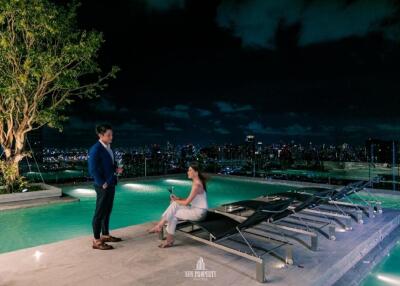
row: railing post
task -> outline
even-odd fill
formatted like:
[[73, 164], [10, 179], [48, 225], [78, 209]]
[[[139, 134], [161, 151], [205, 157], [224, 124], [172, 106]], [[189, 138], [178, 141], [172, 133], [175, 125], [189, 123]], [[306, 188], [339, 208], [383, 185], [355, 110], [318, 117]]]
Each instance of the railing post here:
[[362, 224], [363, 224], [362, 211], [363, 210], [358, 210], [357, 209], [356, 214], [357, 223]]
[[317, 251], [318, 249], [318, 235], [314, 235], [316, 236], [312, 236], [311, 239], [311, 250], [313, 251]]
[[330, 224], [329, 227], [329, 239], [332, 240], [336, 240], [335, 231], [335, 226], [332, 224]]
[[291, 245], [287, 245], [286, 248], [286, 256], [285, 263], [289, 265], [293, 265], [293, 256], [292, 249]]
[[265, 283], [266, 282], [265, 271], [265, 264], [263, 259], [261, 262], [256, 263], [256, 280], [261, 283]]

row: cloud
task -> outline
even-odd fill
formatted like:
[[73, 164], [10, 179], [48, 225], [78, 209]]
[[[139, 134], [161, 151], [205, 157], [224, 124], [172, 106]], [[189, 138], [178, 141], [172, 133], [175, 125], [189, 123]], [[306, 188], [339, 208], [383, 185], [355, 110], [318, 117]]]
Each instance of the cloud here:
[[256, 121], [252, 121], [246, 126], [246, 130], [247, 129], [252, 132], [258, 134], [274, 134], [276, 131], [273, 129], [269, 127], [264, 127], [261, 123]]
[[[287, 135], [317, 135], [317, 133], [312, 132], [312, 128], [309, 126], [303, 126], [298, 124], [294, 124], [285, 128], [285, 130]], [[318, 135], [320, 135], [319, 132]]]
[[344, 126], [342, 130], [347, 133], [361, 132], [365, 132], [369, 130], [368, 129], [366, 126], [356, 125], [346, 125], [348, 126]]
[[396, 135], [392, 133], [400, 133], [400, 125], [394, 124], [382, 123], [374, 124], [370, 124], [364, 123], [366, 124], [354, 125], [347, 125], [342, 128], [343, 132], [348, 133], [358, 133], [371, 134], [382, 133], [380, 132], [392, 134], [392, 136]]
[[231, 133], [228, 129], [221, 127], [215, 127], [214, 130], [216, 132], [223, 135], [226, 135]]
[[395, 125], [383, 123], [384, 124], [377, 124], [376, 127], [377, 128], [381, 131], [387, 132], [391, 132], [398, 133], [400, 132], [400, 125]]
[[[279, 28], [286, 28], [296, 25], [300, 27], [297, 43], [301, 46], [330, 41], [334, 41], [353, 36], [363, 37], [370, 32], [381, 31], [387, 38], [398, 40], [397, 36], [400, 29], [400, 25], [393, 20], [391, 25], [386, 20], [396, 16], [398, 11], [395, 1], [389, 0], [290, 0], [222, 0], [217, 9], [216, 23], [222, 28], [228, 30], [236, 37], [240, 38], [244, 46], [250, 47], [276, 49], [276, 36]], [[153, 9], [165, 11], [172, 9], [183, 9], [185, 5], [185, 0], [144, 0]]]
[[253, 110], [253, 107], [250, 105], [242, 105], [242, 106], [223, 101], [216, 101], [215, 104], [221, 113], [231, 113], [244, 111], [248, 111]]
[[175, 123], [171, 122], [167, 123], [164, 123], [164, 129], [167, 131], [172, 131], [176, 132], [179, 131], [183, 131], [183, 129], [179, 127], [177, 127]]
[[299, 124], [295, 124], [291, 125], [281, 128], [274, 128], [265, 126], [261, 123], [257, 121], [252, 121], [245, 126], [246, 130], [256, 134], [280, 135], [287, 136], [318, 136], [327, 135], [327, 133], [323, 131], [313, 131], [312, 126], [303, 126]]
[[324, 41], [332, 41], [352, 36], [364, 36], [372, 31], [382, 30], [381, 24], [383, 20], [393, 15], [396, 11], [393, 1], [385, 0], [374, 1], [358, 0], [346, 5], [344, 1], [326, 1], [316, 2], [309, 6], [304, 12], [302, 16], [302, 30], [299, 45], [306, 45]]
[[175, 110], [185, 111], [189, 110], [189, 106], [188, 105], [178, 104], [174, 106]]
[[174, 8], [183, 8], [184, 6], [184, 0], [145, 0], [149, 7], [156, 10], [160, 10], [162, 11]]
[[213, 128], [209, 128], [209, 130], [211, 130], [219, 134], [224, 135], [231, 134], [231, 131], [226, 128], [221, 126], [222, 124], [221, 120], [216, 119], [214, 120], [209, 119], [210, 124], [215, 126]]
[[96, 123], [93, 121], [88, 120], [84, 120], [78, 117], [72, 116], [70, 116], [65, 125], [66, 128], [70, 128], [78, 130], [86, 129], [84, 130], [92, 129], [94, 133]]
[[113, 102], [106, 98], [100, 98], [100, 100], [92, 101], [90, 104], [93, 110], [94, 110], [101, 113], [107, 113], [122, 112], [126, 112], [129, 110], [125, 107], [122, 107], [120, 108]]
[[283, 0], [261, 0], [233, 1], [223, 0], [217, 11], [217, 23], [223, 28], [230, 30], [234, 36], [241, 38], [244, 46], [267, 48], [274, 49], [276, 45], [275, 39], [279, 26], [288, 27], [295, 25], [300, 25], [299, 40], [298, 45], [303, 46], [322, 42], [339, 40], [351, 36], [363, 36], [372, 31], [385, 31], [381, 23], [386, 19], [395, 15], [397, 9], [393, 1], [389, 0], [359, 0], [349, 1], [345, 0], [329, 1]]
[[234, 35], [242, 39], [244, 45], [248, 46], [265, 47], [271, 48], [275, 47], [274, 38], [280, 20], [285, 19], [287, 25], [294, 24], [299, 18], [303, 5], [303, 1], [280, 0], [260, 0], [238, 1], [225, 1], [218, 7], [217, 23], [222, 27], [231, 30]]
[[118, 124], [113, 127], [115, 129], [121, 131], [135, 131], [139, 130], [148, 129], [144, 127], [144, 125], [137, 123], [137, 121], [133, 119], [129, 121], [118, 125]]
[[196, 109], [196, 110], [198, 114], [200, 117], [204, 117], [211, 116], [212, 114], [212, 112], [208, 110], [199, 108]]
[[176, 105], [173, 107], [162, 107], [157, 110], [157, 112], [161, 115], [166, 117], [170, 117], [182, 119], [189, 119], [189, 113], [188, 111], [189, 107], [185, 105]]
[[113, 129], [116, 133], [120, 135], [118, 140], [124, 139], [122, 140], [135, 139], [139, 136], [140, 137], [159, 137], [164, 135], [158, 131], [154, 131], [154, 129], [137, 122], [134, 118], [121, 124], [115, 124], [113, 125]]

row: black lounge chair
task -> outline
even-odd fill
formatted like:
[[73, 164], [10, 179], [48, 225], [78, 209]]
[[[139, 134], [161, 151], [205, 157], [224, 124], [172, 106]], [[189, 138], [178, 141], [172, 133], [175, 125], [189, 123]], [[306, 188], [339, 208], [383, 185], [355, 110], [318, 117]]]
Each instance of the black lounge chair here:
[[[351, 195], [355, 194], [380, 180], [376, 177], [369, 181], [357, 181], [339, 189], [309, 187], [287, 192], [282, 192], [265, 195], [264, 197], [272, 200], [293, 199], [296, 203], [285, 211], [270, 217], [268, 222], [277, 221], [287, 217], [291, 214], [297, 213], [305, 209], [312, 209], [322, 204], [329, 204], [334, 205], [339, 214], [328, 213], [323, 211], [319, 211], [318, 214], [325, 216], [333, 216], [333, 220], [339, 223], [344, 229], [348, 230], [352, 228], [351, 225], [350, 216], [356, 219], [358, 223], [363, 223], [362, 216], [362, 212], [365, 212], [369, 217], [373, 217], [373, 211], [374, 209], [369, 202], [363, 200], [366, 206], [355, 204], [350, 198]], [[235, 206], [244, 209], [254, 210], [265, 204], [268, 204], [268, 201], [258, 200], [245, 200], [231, 203], [223, 206], [228, 207]], [[345, 207], [356, 208], [359, 212], [356, 213], [352, 212], [348, 213], [342, 208]], [[379, 201], [375, 201], [376, 204], [375, 209], [380, 213], [382, 212]], [[344, 224], [338, 220], [343, 218], [348, 223]], [[345, 199], [347, 199], [350, 203], [341, 202], [339, 201]], [[330, 238], [335, 236], [329, 235]]]
[[[256, 279], [260, 282], [265, 282], [264, 267], [264, 262], [262, 257], [255, 252], [254, 248], [246, 237], [246, 234], [252, 234], [260, 237], [262, 235], [249, 232], [246, 230], [254, 227], [263, 222], [268, 220], [273, 216], [282, 212], [285, 212], [292, 203], [294, 199], [289, 199], [285, 200], [281, 200], [262, 205], [253, 212], [254, 213], [240, 222], [224, 214], [214, 211], [208, 211], [205, 219], [198, 221], [184, 221], [177, 225], [177, 230], [181, 233], [193, 239], [209, 245], [251, 260], [257, 263], [256, 272]], [[221, 242], [228, 240], [238, 233], [251, 252], [249, 253], [243, 252], [239, 250], [223, 244]], [[292, 263], [292, 258], [287, 258], [287, 263]], [[270, 250], [262, 249], [266, 252], [270, 252]], [[286, 241], [283, 245], [289, 244]], [[188, 228], [192, 230], [187, 231]], [[262, 248], [258, 246], [257, 249]]]
[[[291, 204], [286, 210], [272, 215], [268, 218], [268, 222], [276, 221], [292, 214], [297, 213], [307, 208], [312, 208], [330, 199], [331, 192], [328, 188], [327, 190], [318, 192], [319, 193], [314, 194], [302, 192], [295, 192], [297, 191], [279, 193], [267, 196], [273, 198], [273, 201], [253, 200], [247, 200], [239, 201], [228, 204], [223, 206], [236, 206], [241, 207], [252, 210], [256, 210], [260, 208], [273, 202], [286, 201], [291, 200]], [[296, 205], [292, 203], [297, 202]]]
[[315, 194], [322, 193], [326, 194], [330, 192], [330, 196], [331, 200], [338, 201], [349, 196], [365, 189], [372, 186], [375, 183], [379, 183], [381, 177], [377, 176], [367, 181], [357, 181], [349, 184], [339, 189], [319, 188], [313, 188], [315, 187], [308, 188], [303, 188], [296, 191], [300, 191], [302, 193], [308, 193]]
[[236, 234], [240, 231], [252, 227], [265, 221], [270, 221], [275, 216], [279, 214], [287, 212], [290, 206], [294, 199], [288, 199], [286, 200], [282, 200], [265, 203], [256, 208], [253, 214], [246, 218], [246, 220], [242, 222], [239, 222], [223, 214], [211, 211], [208, 211], [207, 215], [205, 220], [191, 222], [206, 231], [210, 234], [213, 240], [218, 240], [230, 235]]
[[[330, 203], [334, 205], [339, 208], [339, 206], [344, 207], [351, 207], [360, 210], [364, 211], [369, 217], [373, 217], [374, 208], [378, 213], [382, 213], [381, 202], [367, 189], [375, 183], [379, 183], [381, 177], [377, 176], [368, 181], [358, 181], [345, 186], [340, 189], [334, 189], [331, 191], [329, 204]], [[358, 193], [363, 190], [365, 190], [369, 197], [369, 199], [362, 198]], [[363, 203], [361, 205], [353, 201], [355, 197], [356, 198]], [[315, 192], [318, 193], [318, 191]]]

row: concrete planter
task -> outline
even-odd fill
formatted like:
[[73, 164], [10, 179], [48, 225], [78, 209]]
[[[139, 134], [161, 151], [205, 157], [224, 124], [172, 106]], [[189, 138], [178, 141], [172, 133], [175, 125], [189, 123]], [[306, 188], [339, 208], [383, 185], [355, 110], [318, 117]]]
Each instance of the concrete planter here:
[[62, 190], [59, 188], [42, 183], [31, 184], [34, 186], [40, 186], [43, 190], [22, 193], [2, 194], [0, 196], [0, 204], [2, 203], [6, 203], [22, 201], [30, 200], [47, 198], [60, 197], [62, 196]]

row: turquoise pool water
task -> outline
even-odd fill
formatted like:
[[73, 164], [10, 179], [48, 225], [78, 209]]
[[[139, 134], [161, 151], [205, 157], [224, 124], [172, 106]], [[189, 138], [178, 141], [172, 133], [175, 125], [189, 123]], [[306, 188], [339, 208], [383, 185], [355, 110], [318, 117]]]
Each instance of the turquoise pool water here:
[[[81, 200], [78, 202], [0, 212], [0, 224], [2, 231], [0, 238], [0, 253], [62, 240], [91, 233], [91, 221], [95, 204], [95, 193], [91, 185], [80, 185], [82, 186], [66, 187], [62, 191]], [[190, 190], [191, 182], [183, 177], [178, 178], [124, 182], [120, 182], [117, 188], [114, 207], [110, 225], [112, 229], [158, 220], [163, 211], [169, 205], [169, 195], [167, 188], [174, 185], [177, 196], [186, 196]], [[287, 191], [290, 187], [237, 180], [233, 179], [215, 177], [210, 180], [208, 187], [208, 196], [210, 207], [216, 206], [238, 200], [253, 198], [269, 192]]]

